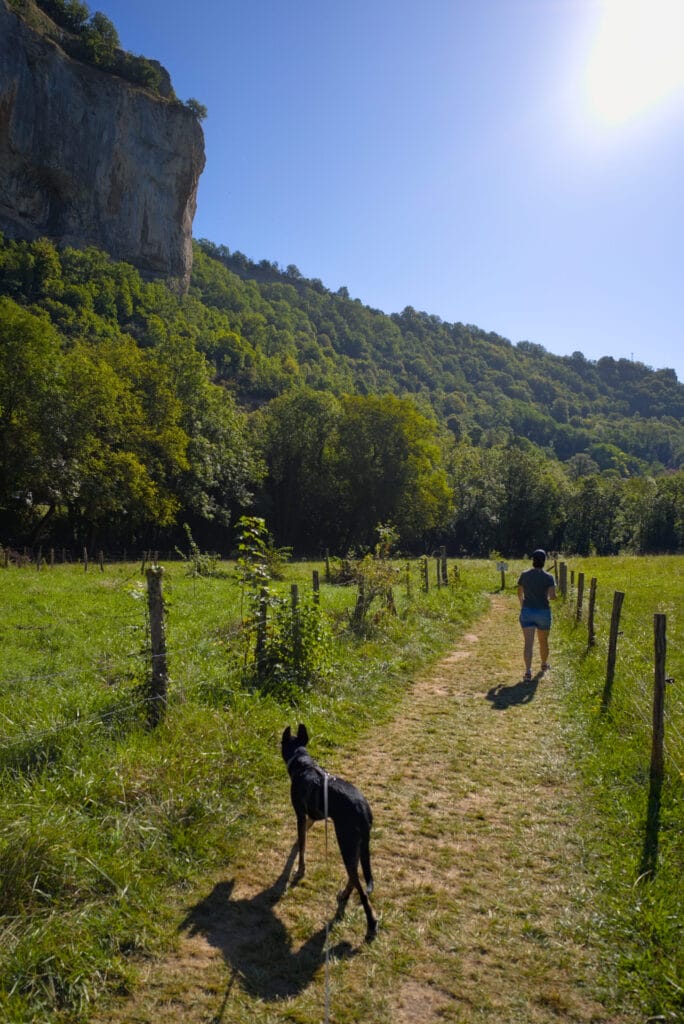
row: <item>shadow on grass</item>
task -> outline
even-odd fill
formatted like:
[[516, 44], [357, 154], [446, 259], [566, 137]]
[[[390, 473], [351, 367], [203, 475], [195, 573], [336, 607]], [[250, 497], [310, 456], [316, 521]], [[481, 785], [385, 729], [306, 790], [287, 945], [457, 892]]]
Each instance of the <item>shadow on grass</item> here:
[[524, 680], [510, 686], [498, 685], [490, 689], [486, 695], [486, 699], [490, 701], [494, 710], [506, 710], [513, 706], [529, 703], [534, 699], [541, 676], [541, 672], [530, 680]]
[[[307, 987], [323, 964], [325, 956], [326, 926], [318, 930], [298, 949], [294, 949], [290, 935], [273, 908], [285, 893], [298, 848], [295, 843], [279, 878], [271, 886], [250, 899], [233, 898], [234, 880], [218, 883], [206, 898], [190, 909], [179, 929], [193, 935], [202, 934], [209, 944], [220, 951], [231, 970], [231, 977], [219, 1014], [213, 1018], [213, 1024], [221, 1024], [236, 977], [249, 995], [268, 1002], [295, 996]], [[350, 958], [356, 952], [349, 943], [343, 942], [328, 950], [330, 955], [336, 959]]]

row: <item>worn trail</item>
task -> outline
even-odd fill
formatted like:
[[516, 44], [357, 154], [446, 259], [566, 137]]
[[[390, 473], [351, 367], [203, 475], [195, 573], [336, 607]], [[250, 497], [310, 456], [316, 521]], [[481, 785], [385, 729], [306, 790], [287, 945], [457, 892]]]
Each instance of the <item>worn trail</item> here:
[[93, 1018], [98, 1024], [323, 1021], [327, 987], [331, 1022], [496, 1022], [500, 1024], [556, 1024], [560, 1021], [629, 1024], [631, 1018], [606, 1010], [600, 1000], [598, 952], [579, 938], [581, 918], [590, 912], [592, 875], [574, 825], [581, 798], [563, 745], [554, 672], [521, 683], [521, 641], [512, 596], [497, 594], [488, 611], [451, 654], [420, 678], [399, 705], [394, 720], [325, 768], [354, 779], [373, 805], [376, 824], [373, 835], [374, 905], [380, 916], [380, 936], [370, 947], [362, 944], [366, 919], [352, 897], [345, 921], [331, 928], [328, 982], [324, 967], [325, 929], [343, 873], [332, 830], [327, 845], [322, 823], [309, 832], [309, 874], [298, 887], [287, 889], [285, 881], [293, 860], [294, 823], [285, 771], [277, 819], [261, 826], [242, 859], [206, 888], [181, 922], [177, 953], [147, 968], [135, 999]]

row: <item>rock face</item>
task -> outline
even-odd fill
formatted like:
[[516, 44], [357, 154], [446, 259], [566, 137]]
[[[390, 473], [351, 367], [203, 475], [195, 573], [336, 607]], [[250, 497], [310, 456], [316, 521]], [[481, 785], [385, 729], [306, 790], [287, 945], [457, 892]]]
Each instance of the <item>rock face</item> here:
[[187, 287], [192, 263], [191, 237], [199, 178], [205, 162], [203, 133], [197, 119], [183, 104], [154, 95], [118, 77], [68, 57], [55, 42], [30, 28], [8, 5], [7, 0], [0, 0], [0, 228], [8, 237], [32, 239], [44, 235], [61, 244], [81, 248], [91, 244], [151, 274], [174, 278]]

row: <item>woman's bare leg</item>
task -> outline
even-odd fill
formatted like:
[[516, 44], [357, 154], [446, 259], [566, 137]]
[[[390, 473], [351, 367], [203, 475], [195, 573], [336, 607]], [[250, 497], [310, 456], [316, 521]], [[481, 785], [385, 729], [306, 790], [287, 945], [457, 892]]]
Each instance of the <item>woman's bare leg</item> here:
[[529, 627], [523, 627], [524, 641], [524, 661], [526, 671], [531, 671], [535, 630], [534, 626]]
[[549, 631], [538, 629], [538, 634], [539, 648], [542, 665], [547, 665], [549, 661], [549, 642], [548, 644]]

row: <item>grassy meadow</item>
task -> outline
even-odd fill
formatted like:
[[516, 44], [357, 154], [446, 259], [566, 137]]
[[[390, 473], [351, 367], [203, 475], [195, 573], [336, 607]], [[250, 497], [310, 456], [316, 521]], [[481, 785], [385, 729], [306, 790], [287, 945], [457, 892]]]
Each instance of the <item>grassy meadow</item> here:
[[[401, 575], [395, 589], [396, 617], [376, 607], [362, 636], [348, 628], [356, 589], [321, 583], [322, 640], [328, 668], [314, 687], [299, 694], [296, 705], [244, 684], [244, 599], [232, 565], [221, 562], [218, 576], [191, 576], [184, 562], [165, 565], [164, 588], [170, 680], [168, 711], [156, 730], [146, 726], [145, 699], [149, 662], [146, 584], [139, 564], [99, 567], [10, 568], [0, 571], [3, 599], [0, 662], [0, 1021], [87, 1022], [103, 992], [126, 992], [133, 976], [131, 962], [160, 953], [174, 941], [179, 905], [200, 879], [230, 862], [255, 817], [267, 814], [283, 779], [278, 742], [284, 724], [305, 720], [320, 751], [350, 744], [359, 731], [369, 735], [392, 716], [398, 698], [418, 672], [443, 655], [485, 607], [501, 580], [492, 561], [465, 561], [458, 582], [445, 587], [423, 594], [414, 562], [410, 596]], [[602, 820], [601, 846], [586, 850], [598, 879], [591, 926], [603, 936], [607, 971], [616, 974], [627, 998], [672, 1021], [682, 1009], [682, 890], [684, 778], [683, 557], [566, 560], [571, 568], [598, 579], [596, 646], [587, 652], [585, 623], [575, 623], [573, 595], [556, 612], [552, 641], [553, 677], [562, 689], [571, 748], [587, 790], [587, 818]], [[666, 708], [666, 774], [658, 799], [657, 850], [647, 844], [645, 827], [649, 797], [650, 713], [654, 611], [668, 614], [668, 685]], [[612, 704], [607, 712], [600, 711], [612, 590], [626, 592]], [[304, 604], [310, 600], [312, 571], [323, 565], [300, 563], [287, 566], [281, 592], [298, 582]], [[511, 589], [523, 563], [514, 563], [505, 580]], [[511, 651], [511, 664], [521, 665], [521, 650]]]
[[[572, 747], [598, 820], [602, 823], [600, 848], [593, 850], [599, 895], [592, 922], [605, 939], [606, 963], [615, 969], [624, 994], [659, 1021], [679, 1020], [684, 1012], [684, 558], [677, 556], [643, 557], [567, 558], [568, 570], [575, 570], [575, 587], [556, 616], [557, 627], [552, 642], [552, 657], [564, 682], [569, 731]], [[661, 787], [650, 780], [654, 667], [654, 613], [667, 615], [666, 691], [665, 702], [664, 775]], [[624, 592], [612, 695], [608, 707], [603, 707], [610, 622], [614, 591]], [[596, 578], [596, 646], [588, 649], [587, 608], [590, 578]], [[578, 573], [586, 574], [582, 622], [576, 622]]]
[[[158, 952], [174, 933], [174, 911], [183, 893], [210, 870], [227, 863], [253, 817], [265, 810], [282, 773], [278, 739], [286, 723], [304, 719], [322, 747], [343, 744], [356, 730], [366, 731], [391, 715], [396, 697], [418, 669], [439, 657], [486, 604], [486, 591], [497, 584], [490, 563], [464, 566], [458, 585], [421, 592], [415, 563], [410, 597], [403, 581], [395, 588], [397, 617], [377, 610], [361, 637], [348, 629], [356, 589], [322, 583], [320, 597], [328, 669], [315, 688], [300, 694], [296, 707], [242, 684], [246, 642], [240, 625], [247, 608], [233, 566], [224, 563], [215, 577], [190, 576], [186, 563], [171, 563], [165, 569], [166, 636], [170, 677], [168, 713], [153, 731], [146, 726], [145, 688], [149, 664], [146, 582], [138, 564], [98, 567], [10, 568], [2, 573], [4, 615], [0, 633], [0, 1021], [85, 1020], [102, 991], [126, 989], [130, 958]], [[280, 587], [287, 594], [293, 581], [300, 585], [303, 604], [310, 599], [313, 564], [289, 565]]]

